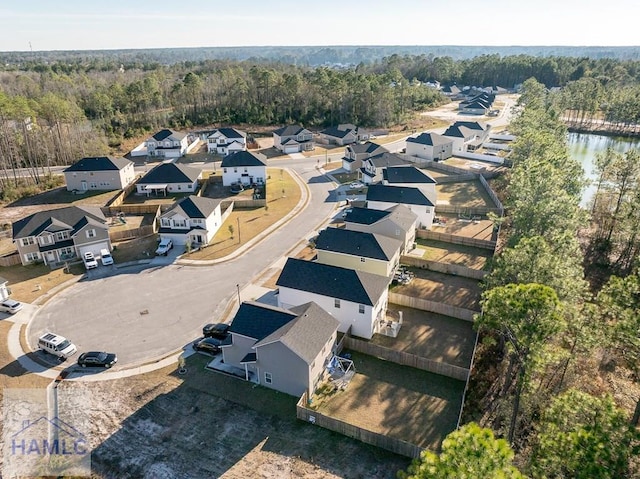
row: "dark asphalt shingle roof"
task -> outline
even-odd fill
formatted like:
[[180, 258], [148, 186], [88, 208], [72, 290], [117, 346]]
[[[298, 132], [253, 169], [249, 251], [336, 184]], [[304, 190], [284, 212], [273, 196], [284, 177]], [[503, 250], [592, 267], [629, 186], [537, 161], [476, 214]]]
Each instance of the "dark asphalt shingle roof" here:
[[173, 130], [169, 129], [163, 129], [154, 134], [152, 137], [155, 141], [162, 141], [166, 139], [171, 137], [177, 141], [180, 141], [188, 135], [185, 133], [177, 132]]
[[487, 128], [484, 125], [476, 121], [457, 121], [451, 126], [461, 126], [466, 127], [473, 130], [478, 130], [483, 131]]
[[352, 132], [355, 133], [355, 131], [351, 129], [340, 129], [337, 127], [330, 127], [325, 129], [320, 132], [321, 134], [337, 138], [343, 138], [348, 134]]
[[214, 133], [219, 132], [224, 136], [229, 139], [238, 138], [246, 138], [246, 133], [240, 131], [233, 128], [225, 127], [218, 129], [211, 133], [211, 135], [216, 134]]
[[425, 195], [420, 189], [412, 187], [396, 186], [392, 186], [376, 184], [377, 185], [370, 185], [367, 191], [366, 200], [369, 201], [377, 201], [391, 203], [421, 205], [434, 207], [434, 205]]
[[413, 166], [403, 166], [399, 167], [389, 167], [384, 169], [383, 174], [383, 179], [387, 181], [391, 184], [396, 183], [423, 184], [435, 184], [436, 182], [433, 178], [422, 170]]
[[434, 133], [422, 133], [416, 137], [407, 138], [406, 142], [413, 143], [422, 144], [430, 146], [435, 146], [450, 143], [453, 141], [441, 135]]
[[381, 149], [381, 153], [388, 151], [383, 147], [375, 143], [369, 141], [365, 141], [367, 142], [353, 144], [348, 146], [347, 149], [352, 151], [356, 154], [366, 153], [373, 154], [376, 150]]
[[192, 183], [196, 181], [201, 174], [201, 170], [183, 165], [172, 163], [162, 163], [154, 168], [142, 177], [138, 182], [138, 184], [155, 184], [178, 183]]
[[375, 305], [389, 285], [389, 278], [369, 273], [292, 258], [288, 258], [286, 263], [275, 285], [329, 297], [366, 305]]
[[296, 136], [301, 133], [309, 133], [311, 132], [298, 125], [287, 125], [272, 132], [280, 137], [287, 136]]
[[101, 157], [86, 157], [81, 159], [77, 162], [65, 169], [63, 172], [96, 171], [120, 170], [133, 162], [124, 158], [118, 157], [118, 158], [110, 156], [103, 156]]
[[238, 334], [259, 341], [265, 338], [283, 326], [296, 318], [296, 314], [284, 309], [252, 301], [248, 301], [241, 304], [233, 319], [229, 329], [230, 333]]
[[460, 125], [452, 125], [446, 129], [443, 135], [446, 136], [451, 137], [464, 138], [476, 135], [476, 130]]
[[227, 156], [223, 158], [221, 165], [223, 167], [266, 166], [265, 159], [262, 155], [247, 151], [238, 151]]
[[389, 166], [393, 166], [410, 165], [411, 163], [395, 153], [385, 152], [378, 154], [374, 155], [363, 161], [367, 161], [377, 168], [380, 168]]
[[339, 253], [385, 261], [391, 260], [401, 247], [402, 242], [385, 236], [370, 233], [330, 227], [321, 231], [315, 243], [316, 249], [319, 250]]
[[73, 230], [72, 234], [90, 222], [94, 224], [106, 227], [106, 219], [99, 207], [89, 206], [71, 206], [63, 208], [37, 212], [13, 223], [12, 228], [13, 239], [37, 235], [45, 230], [53, 231]]
[[369, 225], [373, 224], [390, 215], [390, 210], [378, 210], [369, 208], [357, 207], [352, 207], [347, 213], [344, 219], [347, 222]]
[[190, 218], [208, 218], [216, 209], [220, 203], [221, 199], [216, 199], [205, 197], [200, 197], [195, 195], [191, 195], [184, 198], [175, 204], [165, 212], [162, 216], [165, 216], [169, 213], [179, 208], [183, 210], [186, 215]]

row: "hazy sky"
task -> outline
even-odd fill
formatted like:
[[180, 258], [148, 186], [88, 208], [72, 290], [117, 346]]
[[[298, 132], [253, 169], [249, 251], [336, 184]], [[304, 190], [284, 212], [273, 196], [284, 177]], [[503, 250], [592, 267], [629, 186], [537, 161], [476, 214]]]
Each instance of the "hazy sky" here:
[[312, 2], [297, 0], [240, 0], [236, 1], [198, 0], [175, 1], [159, 0], [83, 0], [3, 0], [0, 4], [0, 51], [112, 49], [132, 48], [279, 45], [552, 45], [583, 46], [640, 46], [640, 0], [324, 0]]

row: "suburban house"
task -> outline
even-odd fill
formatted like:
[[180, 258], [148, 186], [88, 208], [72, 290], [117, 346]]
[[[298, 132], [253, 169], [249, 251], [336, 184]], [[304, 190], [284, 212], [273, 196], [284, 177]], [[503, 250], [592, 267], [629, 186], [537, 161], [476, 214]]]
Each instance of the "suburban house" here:
[[180, 158], [186, 153], [189, 143], [187, 134], [185, 133], [176, 132], [170, 129], [163, 129], [155, 134], [144, 143], [147, 149], [147, 155], [151, 157], [157, 157], [169, 159]]
[[266, 158], [261, 154], [245, 151], [239, 151], [230, 154], [224, 158], [221, 163], [223, 183], [224, 186], [229, 186], [233, 184], [240, 183], [244, 185], [260, 184], [264, 184], [267, 178], [266, 169]]
[[231, 128], [219, 128], [208, 135], [206, 139], [207, 143], [207, 151], [210, 153], [215, 153], [221, 155], [227, 155], [234, 152], [247, 150], [247, 133]]
[[368, 140], [367, 142], [354, 144], [350, 145], [345, 148], [345, 153], [342, 159], [342, 168], [348, 172], [357, 172], [362, 166], [364, 160], [373, 156], [387, 152], [388, 154], [388, 150], [381, 146]]
[[404, 205], [417, 215], [417, 219], [418, 227], [428, 229], [432, 227], [435, 209], [435, 205], [418, 187], [396, 186], [392, 186], [380, 184], [370, 185], [367, 191], [366, 199], [368, 208], [378, 209], [383, 210], [399, 204]]
[[400, 252], [403, 245], [402, 240], [373, 233], [329, 227], [320, 232], [315, 242], [315, 249], [317, 256], [317, 262], [324, 264], [342, 267], [384, 276], [392, 276], [399, 264]]
[[159, 233], [161, 237], [171, 239], [175, 245], [189, 245], [193, 247], [207, 244], [212, 240], [222, 223], [222, 213], [219, 199], [215, 199], [190, 195], [177, 202], [161, 215], [159, 220], [160, 224]]
[[404, 166], [412, 164], [397, 154], [384, 151], [386, 152], [378, 154], [362, 160], [362, 166], [359, 172], [359, 176], [366, 185], [382, 181], [382, 173], [385, 168], [392, 166]]
[[467, 99], [460, 102], [458, 107], [461, 113], [484, 115], [488, 113], [495, 99], [495, 95], [482, 91], [480, 93], [473, 95]]
[[178, 164], [172, 163], [162, 163], [155, 167], [143, 176], [136, 184], [136, 190], [138, 194], [146, 194], [147, 196], [151, 193], [166, 196], [167, 192], [176, 193], [192, 193], [196, 191], [198, 186], [198, 181], [202, 176], [202, 171], [199, 169]]
[[448, 97], [451, 98], [455, 98], [459, 97], [462, 93], [461, 89], [458, 86], [454, 85], [447, 85], [442, 87], [440, 91]]
[[479, 122], [461, 121], [456, 121], [453, 125], [449, 126], [443, 135], [453, 141], [452, 149], [453, 153], [457, 152], [474, 151], [482, 146], [482, 144], [489, 138], [490, 125], [485, 126]]
[[398, 167], [388, 167], [383, 170], [383, 176], [382, 185], [417, 187], [430, 199], [433, 204], [437, 204], [436, 180], [423, 170], [414, 166], [402, 166]]
[[406, 141], [406, 155], [409, 157], [416, 157], [431, 161], [440, 161], [451, 157], [453, 148], [453, 140], [438, 134], [430, 132], [424, 132], [415, 137], [409, 137]]
[[322, 379], [327, 363], [333, 358], [339, 322], [315, 303], [309, 302], [289, 309], [289, 310], [251, 301], [242, 303], [234, 317], [229, 329], [231, 339], [230, 344], [223, 344], [222, 349], [223, 361], [225, 365], [244, 370], [245, 379], [282, 392], [298, 397], [306, 391], [313, 392], [318, 382]]
[[404, 205], [397, 205], [385, 210], [380, 210], [368, 208], [356, 207], [349, 208], [344, 219], [346, 230], [366, 232], [382, 235], [400, 240], [401, 244], [400, 254], [413, 250], [415, 241], [417, 225], [417, 215]]
[[324, 130], [319, 133], [320, 139], [323, 143], [327, 144], [346, 145], [360, 141], [367, 141], [370, 137], [369, 132], [352, 124], [341, 124], [336, 127], [330, 127]]
[[9, 281], [4, 278], [0, 277], [0, 301], [4, 301], [6, 299], [10, 296], [10, 291], [8, 287], [7, 286], [8, 282]]
[[79, 191], [84, 192], [88, 190], [119, 190], [124, 188], [135, 180], [134, 163], [124, 158], [108, 156], [100, 157], [87, 157], [83, 158], [64, 170], [66, 186], [68, 191]]
[[388, 287], [391, 281], [390, 277], [310, 261], [306, 261], [295, 258], [288, 258], [276, 284], [278, 288], [278, 306], [288, 309], [313, 301], [340, 322], [339, 331], [344, 332], [350, 329], [352, 334], [369, 340], [376, 331], [384, 325], [388, 300]]
[[273, 131], [274, 147], [286, 154], [295, 153], [303, 151], [312, 151], [315, 147], [312, 132], [298, 125], [289, 125]]
[[13, 223], [12, 227], [13, 239], [16, 245], [23, 265], [39, 261], [54, 267], [83, 256], [85, 252], [90, 251], [97, 257], [102, 249], [111, 250], [107, 221], [100, 208], [92, 206], [71, 206], [63, 208], [38, 212]]

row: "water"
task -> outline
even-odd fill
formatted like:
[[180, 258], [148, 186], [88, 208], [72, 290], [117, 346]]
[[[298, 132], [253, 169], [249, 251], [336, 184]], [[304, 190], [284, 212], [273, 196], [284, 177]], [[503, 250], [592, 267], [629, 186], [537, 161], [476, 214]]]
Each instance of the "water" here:
[[583, 166], [586, 178], [592, 183], [583, 192], [581, 207], [587, 207], [596, 191], [596, 185], [597, 175], [593, 172], [597, 153], [606, 151], [607, 148], [611, 148], [616, 151], [623, 153], [633, 148], [640, 149], [640, 138], [634, 138], [616, 137], [592, 134], [580, 133], [568, 133], [568, 143], [569, 155]]

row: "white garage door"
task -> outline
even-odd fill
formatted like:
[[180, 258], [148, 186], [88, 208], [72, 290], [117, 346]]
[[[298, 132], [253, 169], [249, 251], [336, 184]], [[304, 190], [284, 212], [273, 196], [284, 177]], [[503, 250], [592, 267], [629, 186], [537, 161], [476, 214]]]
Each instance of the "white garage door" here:
[[79, 247], [80, 258], [83, 257], [86, 251], [91, 251], [96, 258], [100, 256], [100, 249], [110, 249], [107, 241], [96, 244], [93, 244]]
[[295, 153], [299, 152], [299, 148], [296, 144], [296, 146], [285, 146], [284, 151], [285, 154]]

